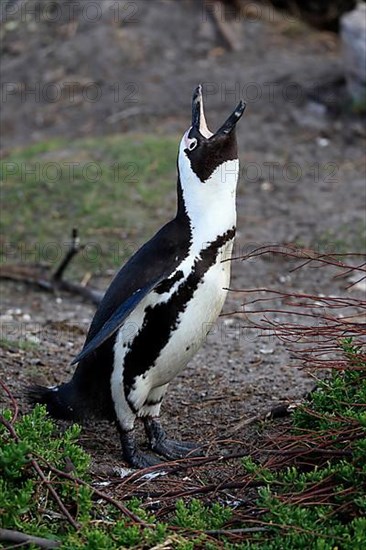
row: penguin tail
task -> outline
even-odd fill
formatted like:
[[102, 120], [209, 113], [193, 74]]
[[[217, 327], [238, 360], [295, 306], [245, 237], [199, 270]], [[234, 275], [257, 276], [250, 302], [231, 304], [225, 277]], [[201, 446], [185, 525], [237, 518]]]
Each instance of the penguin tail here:
[[74, 406], [72, 392], [69, 384], [63, 384], [59, 386], [47, 387], [39, 385], [34, 385], [27, 388], [26, 392], [29, 402], [33, 405], [40, 404], [45, 405], [48, 413], [55, 419], [74, 420], [80, 420], [81, 416], [77, 407]]

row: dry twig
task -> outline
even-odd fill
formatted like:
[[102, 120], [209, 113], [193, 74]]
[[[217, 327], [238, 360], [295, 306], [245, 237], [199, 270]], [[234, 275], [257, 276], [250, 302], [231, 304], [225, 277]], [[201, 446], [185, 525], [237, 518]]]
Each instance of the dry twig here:
[[38, 537], [24, 533], [19, 531], [0, 528], [0, 540], [9, 543], [13, 543], [21, 546], [33, 544], [41, 548], [48, 549], [58, 548], [60, 546], [60, 542], [55, 540]]

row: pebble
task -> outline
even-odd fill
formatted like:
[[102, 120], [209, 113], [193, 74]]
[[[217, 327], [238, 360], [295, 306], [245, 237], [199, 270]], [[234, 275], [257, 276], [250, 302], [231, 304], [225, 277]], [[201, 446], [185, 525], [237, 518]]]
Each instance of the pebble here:
[[317, 137], [316, 139], [316, 143], [317, 143], [319, 147], [327, 147], [329, 144], [329, 139], [322, 137]]
[[269, 354], [273, 354], [274, 352], [274, 348], [267, 347], [263, 347], [261, 348], [260, 348], [259, 352], [265, 355]]
[[265, 192], [269, 192], [273, 191], [274, 187], [272, 183], [268, 181], [263, 181], [260, 186], [261, 190]]

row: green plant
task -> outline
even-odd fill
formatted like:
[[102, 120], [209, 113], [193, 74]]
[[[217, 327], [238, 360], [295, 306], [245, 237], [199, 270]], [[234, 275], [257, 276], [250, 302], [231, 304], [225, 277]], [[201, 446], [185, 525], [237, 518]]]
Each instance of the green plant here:
[[27, 351], [35, 349], [39, 347], [39, 344], [30, 340], [17, 339], [17, 340], [4, 337], [0, 337], [0, 348], [3, 348], [9, 350], [13, 349], [17, 349], [25, 351]]
[[248, 457], [243, 463], [246, 470], [264, 485], [259, 489], [257, 504], [260, 509], [266, 510], [263, 520], [271, 526], [269, 535], [265, 541], [257, 544], [253, 541], [244, 547], [270, 550], [280, 548], [286, 550], [305, 548], [332, 550], [336, 548], [361, 550], [366, 547], [366, 394], [366, 362], [362, 346], [354, 343], [352, 339], [345, 339], [340, 344], [347, 361], [347, 368], [342, 371], [334, 370], [326, 380], [320, 381], [318, 389], [312, 393], [310, 401], [297, 409], [293, 416], [293, 435], [288, 438], [288, 447], [283, 450], [297, 448], [297, 463], [278, 470], [257, 464]]
[[201, 530], [220, 529], [230, 520], [232, 513], [230, 509], [215, 503], [209, 507], [205, 507], [198, 499], [193, 499], [187, 504], [182, 500], [178, 500], [176, 507], [176, 515], [174, 521], [175, 524], [183, 528], [189, 528], [197, 530]]

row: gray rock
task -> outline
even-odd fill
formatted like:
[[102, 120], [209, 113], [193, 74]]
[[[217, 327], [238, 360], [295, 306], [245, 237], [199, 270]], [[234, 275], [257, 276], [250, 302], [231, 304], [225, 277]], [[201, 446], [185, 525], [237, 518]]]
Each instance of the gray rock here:
[[366, 3], [361, 3], [353, 11], [344, 15], [341, 20], [341, 29], [342, 51], [347, 82], [347, 86], [350, 94], [355, 102], [362, 102], [366, 100]]

